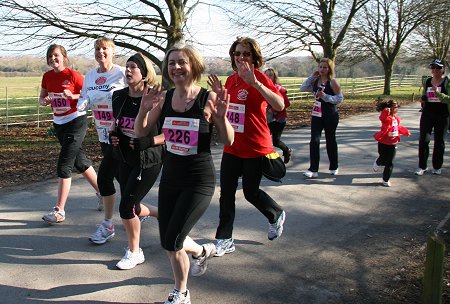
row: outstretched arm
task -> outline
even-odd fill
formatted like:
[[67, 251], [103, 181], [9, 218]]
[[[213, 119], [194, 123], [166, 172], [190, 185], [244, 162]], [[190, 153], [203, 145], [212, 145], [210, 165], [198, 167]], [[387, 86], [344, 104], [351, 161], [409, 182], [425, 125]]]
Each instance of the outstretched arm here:
[[145, 86], [144, 93], [141, 100], [140, 108], [135, 120], [134, 128], [135, 132], [138, 137], [145, 137], [149, 133], [151, 128], [155, 125], [161, 113], [162, 105], [165, 94], [160, 84], [150, 88], [148, 85]]

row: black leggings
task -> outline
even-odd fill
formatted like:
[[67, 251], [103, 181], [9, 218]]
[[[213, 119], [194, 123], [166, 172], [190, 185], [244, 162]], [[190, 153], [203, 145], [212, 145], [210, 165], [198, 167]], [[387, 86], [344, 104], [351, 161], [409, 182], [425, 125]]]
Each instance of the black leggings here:
[[168, 251], [178, 251], [182, 249], [185, 238], [207, 209], [210, 204], [212, 198], [212, 194], [204, 194], [211, 191], [204, 191], [193, 188], [185, 188], [183, 189], [171, 187], [165, 183], [161, 183], [159, 188], [158, 205], [158, 215], [161, 246]]
[[336, 130], [338, 125], [339, 119], [338, 113], [334, 114], [323, 117], [312, 117], [311, 122], [311, 129], [310, 152], [310, 164], [309, 171], [314, 172], [318, 172], [319, 167], [320, 155], [320, 142], [322, 131], [323, 129], [325, 131], [326, 145], [327, 154], [330, 162], [329, 166], [329, 170], [334, 170], [338, 169], [338, 148], [336, 138]]
[[138, 166], [131, 167], [127, 164], [122, 162], [119, 171], [119, 181], [121, 193], [121, 199], [119, 207], [120, 217], [123, 219], [130, 219], [140, 215], [141, 211], [140, 207], [140, 203], [150, 190], [157, 179], [162, 165], [157, 163], [149, 168], [142, 169]]
[[81, 173], [85, 172], [93, 163], [87, 158], [83, 149], [81, 147], [87, 131], [87, 120], [85, 115], [78, 117], [67, 123], [59, 125], [60, 124], [53, 124], [55, 129], [56, 135], [61, 147], [57, 165], [57, 174], [59, 178], [70, 178], [74, 167]]
[[281, 123], [277, 121], [273, 121], [268, 124], [272, 137], [272, 141], [274, 146], [279, 148], [283, 151], [283, 155], [288, 155], [289, 153], [289, 149], [284, 142], [281, 141], [281, 136], [286, 124], [287, 123]]
[[419, 168], [426, 169], [429, 155], [429, 145], [431, 138], [431, 133], [434, 128], [434, 145], [432, 157], [432, 165], [434, 169], [440, 169], [443, 163], [445, 148], [445, 142], [444, 138], [445, 134], [445, 131], [448, 127], [448, 118], [449, 116], [445, 113], [430, 113], [425, 108], [421, 115], [420, 122], [419, 153]]
[[397, 148], [396, 145], [388, 145], [378, 142], [378, 150], [379, 156], [376, 161], [376, 164], [380, 166], [384, 166], [383, 177], [383, 181], [388, 182], [392, 174], [393, 170], [393, 161], [395, 157]]
[[282, 209], [269, 195], [259, 188], [262, 176], [262, 161], [261, 157], [255, 158], [240, 158], [231, 154], [223, 153], [220, 174], [220, 186], [221, 190], [220, 197], [220, 212], [219, 216], [220, 220], [216, 233], [216, 239], [223, 239], [232, 238], [232, 234], [235, 215], [235, 194], [237, 189], [239, 177], [242, 175], [242, 185], [245, 199], [253, 205], [267, 218], [270, 223], [275, 223], [282, 212]]
[[101, 196], [109, 196], [115, 194], [116, 192], [114, 184], [114, 176], [118, 181], [118, 167], [119, 161], [114, 158], [113, 153], [112, 145], [106, 143], [100, 142], [101, 148], [103, 154], [103, 158], [99, 167], [97, 178], [97, 182]]

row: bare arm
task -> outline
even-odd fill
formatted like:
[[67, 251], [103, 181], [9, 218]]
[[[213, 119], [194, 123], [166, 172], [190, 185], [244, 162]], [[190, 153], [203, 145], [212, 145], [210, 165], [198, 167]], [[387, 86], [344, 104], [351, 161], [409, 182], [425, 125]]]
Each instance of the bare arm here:
[[220, 142], [226, 145], [231, 145], [234, 141], [234, 130], [226, 116], [228, 109], [230, 97], [226, 89], [222, 89], [221, 93], [217, 94], [211, 91], [208, 98], [208, 103], [205, 108], [205, 116], [206, 120], [215, 124], [218, 134]]
[[145, 87], [141, 102], [139, 111], [136, 117], [134, 127], [135, 132], [138, 137], [143, 137], [147, 135], [152, 127], [156, 124], [160, 116], [165, 92], [163, 92], [160, 84], [159, 84], [151, 88], [147, 85]]

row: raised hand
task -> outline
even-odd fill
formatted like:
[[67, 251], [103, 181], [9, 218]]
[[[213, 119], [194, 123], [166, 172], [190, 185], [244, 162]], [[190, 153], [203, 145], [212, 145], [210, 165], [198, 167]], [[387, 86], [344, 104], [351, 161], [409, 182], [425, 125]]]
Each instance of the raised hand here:
[[237, 63], [238, 70], [237, 72], [239, 77], [243, 79], [247, 84], [253, 86], [255, 85], [257, 80], [255, 75], [254, 72], [254, 65], [244, 61], [245, 62]]
[[223, 88], [221, 81], [217, 76], [213, 74], [208, 76], [208, 80], [207, 82], [210, 87], [211, 87], [212, 91], [216, 93], [216, 94], [220, 94], [222, 92]]
[[221, 92], [221, 93], [216, 95], [216, 99], [213, 101], [209, 100], [209, 102], [211, 109], [212, 115], [214, 120], [217, 121], [226, 117], [230, 100], [230, 96], [227, 91], [227, 89], [223, 88]]
[[144, 89], [144, 92], [141, 100], [140, 109], [146, 112], [150, 111], [153, 107], [155, 105], [161, 101], [163, 100], [163, 90], [160, 84], [154, 85], [156, 86], [151, 87], [147, 84]]

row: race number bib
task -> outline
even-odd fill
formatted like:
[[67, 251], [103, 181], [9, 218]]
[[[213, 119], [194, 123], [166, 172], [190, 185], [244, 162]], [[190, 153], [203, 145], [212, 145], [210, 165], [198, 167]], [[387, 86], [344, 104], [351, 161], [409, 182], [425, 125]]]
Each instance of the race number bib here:
[[227, 117], [229, 121], [235, 132], [239, 133], [243, 133], [244, 132], [245, 112], [245, 105], [243, 104], [229, 103], [229, 109], [228, 107]]
[[114, 119], [111, 105], [106, 103], [96, 103], [92, 105], [92, 111], [95, 121], [96, 127], [100, 142], [109, 142], [109, 130], [111, 130], [114, 125]]
[[166, 117], [163, 126], [162, 130], [165, 136], [167, 151], [170, 151], [172, 153], [183, 156], [193, 155], [197, 154], [198, 148], [198, 142], [200, 119], [190, 118]]
[[321, 105], [323, 104], [319, 101], [317, 99], [314, 103], [312, 110], [312, 111], [311, 115], [317, 117], [322, 117], [322, 110]]
[[[432, 87], [428, 87], [427, 90], [426, 95], [429, 103], [430, 102], [440, 102], [440, 101], [436, 93], [433, 89]], [[441, 92], [441, 87], [438, 87], [438, 92]]]
[[121, 117], [119, 121], [118, 122], [118, 126], [123, 134], [129, 137], [133, 138], [137, 138], [134, 129], [135, 118], [127, 117]]
[[52, 110], [54, 114], [62, 114], [68, 112], [71, 108], [70, 99], [69, 101], [65, 93], [48, 93], [49, 98], [50, 96]]
[[392, 122], [392, 124], [390, 132], [388, 134], [389, 137], [395, 137], [399, 136], [398, 127], [398, 122], [395, 118]]

